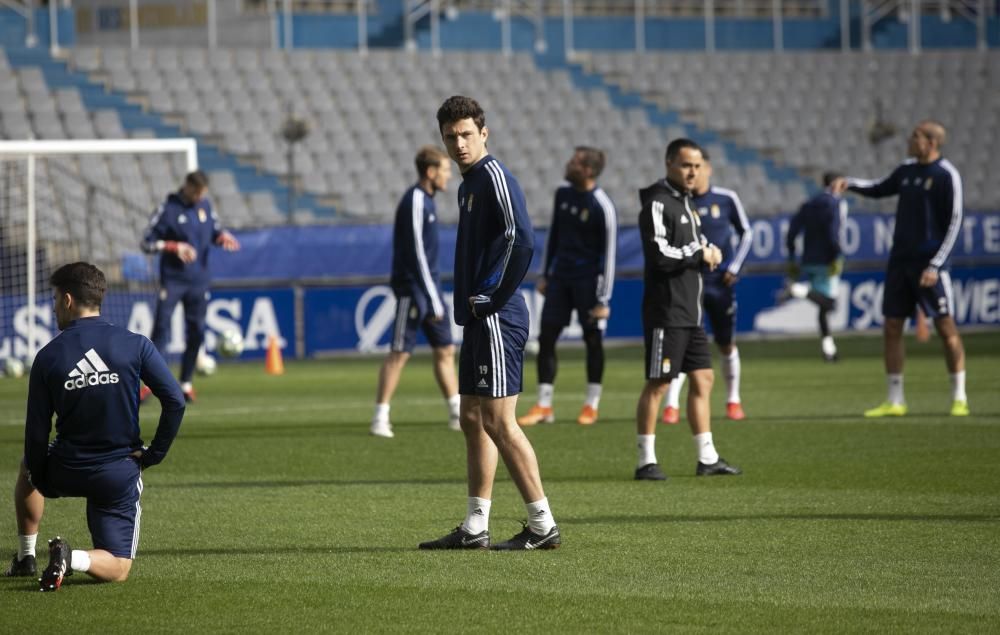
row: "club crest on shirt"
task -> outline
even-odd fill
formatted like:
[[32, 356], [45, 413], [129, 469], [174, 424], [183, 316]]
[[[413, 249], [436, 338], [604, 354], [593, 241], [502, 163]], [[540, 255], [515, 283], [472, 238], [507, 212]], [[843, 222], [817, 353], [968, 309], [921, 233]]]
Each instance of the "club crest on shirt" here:
[[580, 212], [580, 219], [582, 222], [586, 222], [589, 218], [589, 209], [587, 208], [582, 208]]
[[410, 318], [411, 319], [416, 319], [419, 315], [419, 310], [417, 306], [412, 306], [409, 312]]
[[207, 220], [207, 215], [206, 211], [202, 208], [199, 208], [198, 211], [199, 222], [204, 224]]
[[471, 212], [473, 208], [473, 204], [474, 196], [473, 194], [470, 194], [468, 200], [467, 212]]
[[927, 178], [924, 183], [924, 189], [928, 191], [931, 189], [932, 185], [933, 182], [932, 177], [927, 177]]
[[713, 204], [710, 211], [712, 218], [718, 219], [721, 215], [721, 211], [718, 204]]
[[671, 362], [669, 358], [663, 358], [661, 364], [661, 373], [665, 375], [670, 373], [671, 366]]

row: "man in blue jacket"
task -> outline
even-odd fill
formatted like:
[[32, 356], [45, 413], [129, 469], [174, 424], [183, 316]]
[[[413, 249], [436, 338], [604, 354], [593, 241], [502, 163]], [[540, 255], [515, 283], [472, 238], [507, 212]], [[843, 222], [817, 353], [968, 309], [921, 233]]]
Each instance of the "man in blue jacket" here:
[[[187, 175], [180, 190], [170, 194], [154, 214], [142, 242], [142, 249], [148, 253], [160, 253], [160, 288], [151, 340], [165, 357], [171, 319], [176, 306], [180, 301], [184, 308], [186, 335], [186, 346], [182, 356], [180, 379], [186, 401], [194, 401], [196, 397], [192, 382], [198, 353], [204, 339], [205, 323], [211, 284], [209, 257], [212, 246], [217, 245], [228, 251], [238, 251], [241, 245], [231, 233], [222, 228], [207, 196], [209, 181], [204, 172], [196, 171]], [[145, 388], [139, 398], [145, 400], [151, 394]]]
[[958, 169], [940, 153], [946, 139], [946, 130], [938, 121], [926, 120], [916, 125], [909, 138], [908, 153], [910, 158], [879, 182], [848, 177], [845, 183], [851, 191], [870, 197], [898, 196], [892, 247], [886, 273], [883, 302], [887, 399], [880, 405], [865, 412], [865, 417], [904, 416], [907, 412], [903, 388], [903, 369], [905, 353], [902, 336], [905, 321], [914, 315], [917, 305], [932, 319], [944, 345], [945, 357], [951, 381], [951, 416], [967, 416], [969, 412], [965, 387], [966, 376], [964, 347], [954, 319], [954, 302], [949, 266], [950, 255], [962, 226], [963, 210], [963, 187]]
[[[35, 575], [34, 548], [46, 498], [79, 497], [87, 499], [87, 519], [93, 543], [92, 550], [73, 550], [61, 536], [49, 541], [50, 560], [40, 579], [41, 591], [55, 591], [73, 571], [85, 572], [100, 581], [124, 581], [128, 577], [137, 546], [141, 511], [142, 470], [160, 463], [165, 457], [179, 429], [185, 409], [183, 394], [160, 354], [147, 338], [106, 322], [99, 314], [107, 283], [102, 272], [90, 263], [78, 262], [63, 266], [50, 276], [54, 292], [54, 310], [60, 334], [39, 351], [32, 365], [29, 383], [23, 461], [15, 489], [15, 503], [20, 545], [6, 576]], [[146, 448], [140, 436], [138, 411], [140, 379], [161, 402], [162, 410], [154, 440]], [[56, 438], [49, 444], [53, 414], [56, 418]]]
[[536, 456], [529, 441], [515, 420], [516, 397], [522, 388], [523, 352], [528, 333], [528, 314], [526, 302], [518, 290], [532, 259], [533, 233], [522, 190], [513, 175], [487, 151], [488, 130], [483, 109], [474, 99], [455, 95], [445, 101], [437, 113], [438, 126], [450, 157], [458, 164], [463, 178], [458, 194], [460, 216], [456, 244], [454, 276], [454, 311], [456, 323], [464, 327], [459, 366], [460, 424], [466, 440], [468, 468], [468, 501], [466, 520], [443, 538], [419, 544], [421, 549], [483, 549], [491, 547], [488, 523], [492, 491], [498, 460], [501, 456], [526, 505], [527, 521], [522, 531], [506, 542], [492, 545], [495, 550], [553, 549], [559, 546], [561, 539], [542, 487]]

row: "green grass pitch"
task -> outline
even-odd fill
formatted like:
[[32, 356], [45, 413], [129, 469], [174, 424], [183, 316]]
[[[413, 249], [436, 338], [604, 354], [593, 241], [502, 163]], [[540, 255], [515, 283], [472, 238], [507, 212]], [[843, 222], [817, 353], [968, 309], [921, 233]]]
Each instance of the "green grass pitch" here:
[[[366, 434], [379, 359], [373, 357], [289, 363], [284, 377], [266, 377], [261, 364], [223, 364], [216, 376], [199, 380], [200, 400], [190, 408], [167, 463], [146, 472], [139, 555], [128, 583], [96, 585], [77, 573], [55, 594], [39, 594], [35, 580], [0, 578], [5, 632], [463, 632], [1000, 632], [1000, 333], [966, 334], [971, 418], [949, 418], [949, 388], [939, 343], [908, 343], [906, 389], [911, 415], [892, 421], [866, 421], [859, 414], [884, 398], [880, 339], [865, 336], [841, 341], [842, 363], [824, 365], [816, 341], [742, 343], [745, 423], [725, 421], [721, 379], [713, 395], [714, 433], [721, 454], [745, 470], [743, 477], [694, 478], [695, 456], [687, 425], [659, 427], [656, 447], [669, 481], [634, 483], [634, 409], [642, 378], [641, 350], [631, 347], [609, 349], [600, 423], [587, 429], [573, 424], [585, 390], [581, 350], [563, 350], [555, 403], [559, 423], [528, 430], [565, 544], [558, 551], [523, 553], [425, 553], [415, 545], [452, 529], [465, 514], [464, 449], [461, 435], [446, 429], [446, 411], [433, 383], [429, 356], [417, 355], [406, 370], [392, 410], [396, 439], [377, 439]], [[0, 466], [5, 466], [1, 548], [5, 563], [17, 545], [10, 495], [22, 446], [26, 380], [0, 379]], [[76, 547], [90, 547], [82, 500], [50, 500], [40, 537], [62, 534]], [[502, 466], [494, 495], [491, 531], [501, 541], [516, 533], [525, 510]], [[534, 398], [535, 364], [529, 358], [521, 413]], [[151, 439], [159, 408], [143, 408], [145, 439]]]

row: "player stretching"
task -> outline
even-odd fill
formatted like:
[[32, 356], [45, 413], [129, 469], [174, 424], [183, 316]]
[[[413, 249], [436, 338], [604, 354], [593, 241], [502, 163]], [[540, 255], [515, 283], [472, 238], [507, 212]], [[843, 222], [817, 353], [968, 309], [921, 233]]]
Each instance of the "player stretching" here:
[[[49, 542], [49, 563], [39, 579], [41, 591], [55, 591], [73, 571], [85, 572], [100, 581], [124, 581], [128, 577], [136, 551], [140, 520], [141, 470], [162, 462], [179, 428], [185, 408], [183, 394], [162, 357], [148, 339], [106, 322], [99, 314], [106, 286], [104, 274], [92, 264], [78, 262], [61, 267], [50, 277], [54, 292], [54, 310], [60, 334], [39, 351], [32, 366], [29, 384], [23, 461], [15, 488], [15, 502], [20, 548], [6, 576], [35, 575], [35, 544], [46, 498], [86, 497], [87, 521], [94, 549], [73, 551], [67, 541], [58, 536]], [[163, 404], [160, 419], [153, 442], [146, 449], [139, 435], [138, 396], [140, 378]], [[56, 417], [56, 439], [49, 445], [53, 413]]]
[[638, 221], [644, 256], [643, 322], [645, 341], [646, 382], [637, 405], [638, 461], [635, 480], [666, 480], [655, 456], [655, 432], [660, 404], [670, 382], [681, 372], [688, 373], [690, 380], [688, 395], [688, 419], [698, 455], [696, 475], [723, 475], [740, 474], [740, 470], [720, 458], [713, 442], [710, 424], [710, 394], [714, 379], [708, 343], [702, 324], [702, 289], [701, 268], [703, 264], [713, 271], [722, 261], [722, 254], [718, 247], [708, 244], [700, 228], [700, 218], [690, 205], [690, 193], [694, 188], [703, 165], [701, 148], [690, 139], [676, 139], [668, 145], [666, 155], [666, 177], [639, 192], [642, 207]]
[[484, 112], [474, 99], [453, 95], [436, 112], [440, 131], [450, 156], [459, 166], [463, 179], [458, 195], [460, 213], [455, 256], [454, 312], [457, 324], [464, 326], [459, 365], [460, 416], [467, 449], [468, 502], [466, 519], [450, 533], [439, 539], [419, 544], [421, 549], [481, 549], [490, 547], [488, 521], [498, 456], [502, 458], [527, 508], [527, 522], [522, 531], [506, 542], [492, 545], [493, 550], [553, 549], [560, 545], [560, 535], [543, 490], [535, 453], [515, 418], [516, 399], [522, 384], [523, 351], [528, 332], [528, 311], [518, 288], [530, 264], [533, 248], [533, 234], [522, 189], [503, 165], [487, 153], [486, 143], [489, 135]]
[[[714, 269], [706, 265], [701, 266], [704, 285], [703, 307], [713, 332], [713, 337], [721, 354], [723, 374], [727, 390], [726, 417], [732, 420], [743, 420], [745, 416], [740, 395], [741, 362], [738, 349], [733, 342], [737, 305], [733, 289], [752, 244], [752, 230], [748, 217], [736, 192], [709, 184], [712, 172], [708, 157], [703, 150], [703, 162], [698, 183], [690, 202], [700, 216], [702, 232], [709, 243], [718, 246], [723, 256], [722, 263]], [[679, 373], [667, 391], [667, 403], [662, 416], [663, 423], [674, 424], [679, 422], [679, 410], [680, 392], [686, 378], [686, 373]], [[733, 249], [732, 240], [734, 234], [738, 239], [737, 247]]]
[[953, 318], [953, 295], [948, 260], [962, 225], [963, 197], [961, 178], [957, 169], [940, 154], [947, 135], [944, 127], [938, 122], [927, 120], [919, 123], [909, 136], [908, 153], [911, 158], [879, 182], [850, 178], [845, 181], [850, 190], [869, 197], [898, 196], [892, 247], [887, 268], [883, 298], [885, 367], [887, 375], [888, 397], [883, 404], [865, 412], [865, 417], [901, 416], [906, 414], [903, 384], [904, 348], [902, 335], [906, 319], [913, 316], [918, 304], [933, 321], [944, 346], [945, 358], [951, 381], [952, 397], [951, 416], [967, 416], [969, 412], [965, 387], [965, 355], [962, 341]]
[[451, 175], [451, 163], [443, 152], [431, 145], [418, 150], [415, 160], [419, 181], [404, 194], [397, 208], [394, 228], [391, 285], [397, 300], [397, 308], [390, 351], [380, 370], [375, 409], [370, 429], [372, 435], [390, 438], [394, 436], [389, 417], [390, 401], [415, 344], [417, 329], [421, 327], [433, 350], [435, 377], [449, 408], [449, 428], [459, 430], [459, 398], [454, 366], [454, 348], [451, 336], [450, 321], [440, 288], [438, 265], [438, 233], [433, 196], [439, 191], [445, 191]]
[[[148, 253], [160, 253], [160, 288], [151, 340], [165, 357], [172, 315], [178, 302], [183, 303], [186, 332], [186, 347], [181, 360], [180, 380], [185, 399], [191, 403], [196, 397], [192, 380], [198, 353], [204, 339], [205, 320], [210, 291], [210, 275], [208, 258], [212, 245], [217, 245], [228, 251], [236, 251], [241, 247], [235, 237], [221, 227], [208, 199], [208, 178], [202, 171], [195, 171], [187, 175], [180, 190], [167, 196], [166, 200], [153, 215], [142, 244], [142, 249]], [[143, 389], [139, 400], [145, 400], [150, 394], [148, 387]]]
[[541, 318], [537, 364], [538, 378], [538, 402], [517, 422], [524, 427], [554, 420], [552, 401], [557, 370], [556, 343], [569, 321], [574, 308], [583, 331], [587, 360], [587, 396], [576, 422], [582, 425], [596, 424], [602, 388], [604, 357], [602, 338], [610, 312], [609, 306], [614, 282], [617, 234], [617, 221], [615, 207], [609, 196], [596, 184], [605, 164], [605, 153], [599, 149], [578, 146], [566, 167], [565, 177], [569, 184], [557, 189], [541, 275], [536, 282], [536, 290], [545, 297]]
[[[834, 362], [838, 360], [837, 349], [829, 328], [828, 315], [835, 308], [838, 294], [839, 280], [844, 261], [840, 244], [841, 227], [847, 216], [847, 202], [841, 197], [845, 183], [836, 173], [826, 173], [823, 178], [825, 189], [804, 203], [790, 222], [786, 242], [789, 262], [788, 269], [790, 283], [781, 295], [810, 300], [819, 308], [818, 318], [821, 335], [821, 350], [825, 361]], [[800, 266], [796, 259], [796, 240], [799, 233], [803, 234], [803, 251]], [[805, 274], [808, 282], [797, 282], [800, 272]]]

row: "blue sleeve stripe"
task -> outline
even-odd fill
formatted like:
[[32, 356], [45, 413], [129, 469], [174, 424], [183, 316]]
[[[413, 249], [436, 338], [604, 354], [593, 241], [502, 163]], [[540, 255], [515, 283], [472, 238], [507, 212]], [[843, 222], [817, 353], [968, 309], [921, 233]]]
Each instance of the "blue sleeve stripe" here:
[[951, 215], [950, 222], [941, 246], [929, 264], [935, 267], [940, 267], [944, 265], [955, 243], [962, 224], [963, 214], [963, 188], [960, 174], [954, 166], [946, 159], [942, 159], [940, 165], [950, 174], [953, 194], [951, 205]]
[[602, 208], [605, 222], [605, 258], [603, 275], [597, 286], [597, 299], [604, 304], [608, 303], [612, 295], [615, 276], [617, 237], [617, 217], [614, 205], [610, 198], [601, 188], [596, 188], [595, 197]]
[[411, 207], [413, 242], [415, 256], [422, 282], [431, 304], [435, 316], [444, 316], [443, 304], [437, 292], [437, 286], [431, 275], [428, 263], [423, 240], [424, 212], [424, 193], [418, 186], [412, 189], [412, 202]]

